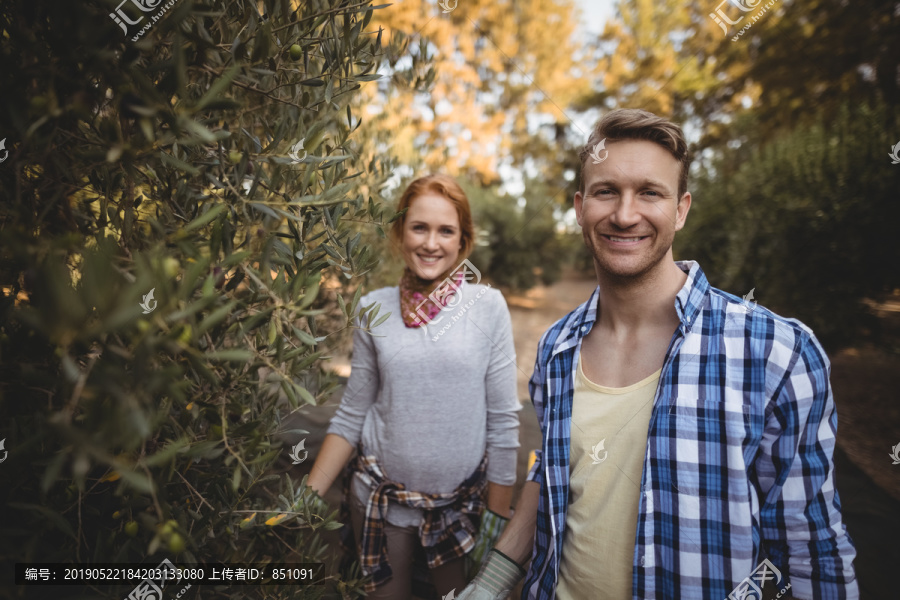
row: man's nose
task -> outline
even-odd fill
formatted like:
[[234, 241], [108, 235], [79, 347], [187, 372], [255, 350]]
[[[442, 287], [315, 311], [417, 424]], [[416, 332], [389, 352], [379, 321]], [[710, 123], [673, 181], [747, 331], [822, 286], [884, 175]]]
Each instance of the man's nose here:
[[635, 194], [629, 191], [625, 191], [619, 198], [611, 220], [616, 225], [622, 228], [627, 228], [637, 223], [640, 219], [639, 215], [637, 211]]

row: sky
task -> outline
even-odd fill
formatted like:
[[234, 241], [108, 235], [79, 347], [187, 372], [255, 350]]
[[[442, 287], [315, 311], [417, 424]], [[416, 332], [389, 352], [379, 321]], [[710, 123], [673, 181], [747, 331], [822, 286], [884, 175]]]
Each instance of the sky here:
[[575, 2], [581, 9], [584, 16], [583, 23], [589, 32], [597, 33], [601, 33], [603, 25], [607, 19], [613, 15], [614, 11], [614, 0], [575, 0]]

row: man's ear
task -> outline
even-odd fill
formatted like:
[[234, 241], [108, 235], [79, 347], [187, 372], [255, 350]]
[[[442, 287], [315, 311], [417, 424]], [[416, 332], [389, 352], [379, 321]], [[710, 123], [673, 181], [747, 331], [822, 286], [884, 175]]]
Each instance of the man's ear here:
[[676, 226], [675, 230], [678, 231], [683, 228], [689, 211], [691, 206], [692, 198], [690, 192], [686, 192], [679, 200], [676, 207]]
[[579, 226], [581, 226], [582, 207], [583, 199], [583, 195], [581, 191], [577, 191], [574, 196], [574, 205], [576, 217], [576, 220]]

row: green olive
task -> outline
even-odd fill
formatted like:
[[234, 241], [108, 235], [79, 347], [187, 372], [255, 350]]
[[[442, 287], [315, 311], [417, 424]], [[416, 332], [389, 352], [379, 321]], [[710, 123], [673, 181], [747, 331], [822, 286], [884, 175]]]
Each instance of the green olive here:
[[185, 542], [183, 538], [177, 533], [173, 533], [169, 538], [167, 546], [170, 551], [177, 554], [183, 552], [185, 549]]
[[181, 269], [181, 265], [179, 261], [173, 257], [166, 257], [163, 262], [163, 270], [166, 276], [171, 279], [175, 277]]
[[125, 526], [124, 530], [126, 534], [130, 537], [134, 537], [137, 535], [139, 528], [137, 521], [129, 521]]
[[303, 50], [301, 46], [297, 44], [295, 44], [290, 47], [290, 56], [292, 60], [296, 61], [300, 59], [303, 55]]

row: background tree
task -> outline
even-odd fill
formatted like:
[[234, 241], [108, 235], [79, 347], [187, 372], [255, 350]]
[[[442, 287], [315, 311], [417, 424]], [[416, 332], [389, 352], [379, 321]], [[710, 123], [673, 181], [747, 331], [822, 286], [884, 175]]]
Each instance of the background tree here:
[[586, 85], [585, 73], [577, 71], [575, 62], [574, 3], [570, 0], [490, 0], [461, 1], [450, 13], [442, 13], [433, 2], [422, 0], [396, 3], [376, 15], [375, 22], [386, 27], [386, 35], [404, 34], [422, 39], [435, 62], [434, 86], [424, 94], [389, 88], [386, 84], [379, 88], [380, 97], [375, 99], [394, 117], [398, 138], [419, 153], [426, 168], [445, 172], [486, 185], [499, 182], [501, 165], [523, 167], [528, 160], [536, 161], [545, 180], [554, 181], [561, 172], [552, 157], [554, 136], [535, 137], [539, 125], [552, 134], [556, 123], [569, 123], [565, 108]]
[[[900, 214], [896, 191], [900, 188], [900, 172], [890, 163], [881, 125], [890, 113], [883, 105], [875, 111], [864, 106], [845, 107], [833, 122], [798, 127], [767, 143], [748, 143], [725, 155], [702, 172], [693, 185], [693, 206], [685, 228], [676, 239], [675, 256], [699, 260], [706, 270], [715, 274], [716, 285], [741, 296], [754, 287], [756, 300], [777, 312], [798, 318], [808, 325], [830, 350], [868, 338], [881, 343], [868, 301], [881, 299], [900, 286], [900, 277], [894, 265], [900, 261], [900, 248], [895, 239]], [[759, 130], [754, 120], [743, 123], [752, 139]], [[894, 112], [895, 130], [900, 130], [900, 115]]]
[[477, 245], [471, 259], [476, 266], [485, 268], [495, 284], [514, 290], [526, 290], [538, 284], [549, 285], [558, 280], [563, 267], [571, 263], [571, 257], [564, 254], [560, 236], [557, 232], [557, 217], [554, 212], [559, 206], [550, 201], [548, 186], [538, 181], [528, 181], [522, 196], [515, 198], [495, 190], [469, 189], [467, 193], [475, 208], [473, 217], [480, 233]]

